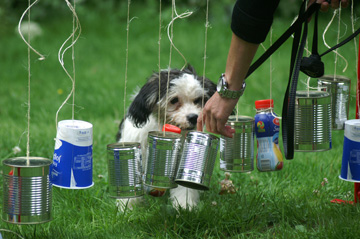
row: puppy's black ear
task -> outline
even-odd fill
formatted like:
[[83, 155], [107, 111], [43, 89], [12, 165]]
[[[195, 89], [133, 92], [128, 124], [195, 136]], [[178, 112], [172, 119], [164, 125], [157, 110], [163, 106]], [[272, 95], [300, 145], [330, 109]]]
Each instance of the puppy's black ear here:
[[197, 75], [197, 74], [194, 68], [191, 64], [188, 64], [186, 68], [189, 72], [195, 75]]
[[159, 84], [159, 78], [157, 73], [154, 73], [148, 80], [146, 84], [142, 87], [131, 104], [128, 111], [128, 115], [133, 121], [136, 127], [142, 127], [148, 120], [150, 115], [153, 111], [159, 98], [158, 94]]

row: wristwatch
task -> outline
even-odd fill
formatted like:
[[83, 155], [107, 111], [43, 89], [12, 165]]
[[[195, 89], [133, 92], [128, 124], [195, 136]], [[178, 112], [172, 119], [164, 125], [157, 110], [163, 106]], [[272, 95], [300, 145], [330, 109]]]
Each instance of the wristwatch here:
[[241, 89], [237, 91], [229, 90], [228, 87], [228, 83], [227, 83], [225, 78], [225, 74], [222, 74], [220, 78], [219, 79], [217, 86], [217, 91], [221, 97], [226, 98], [230, 98], [235, 99], [240, 97], [243, 95], [246, 85], [245, 81], [243, 82], [242, 87]]

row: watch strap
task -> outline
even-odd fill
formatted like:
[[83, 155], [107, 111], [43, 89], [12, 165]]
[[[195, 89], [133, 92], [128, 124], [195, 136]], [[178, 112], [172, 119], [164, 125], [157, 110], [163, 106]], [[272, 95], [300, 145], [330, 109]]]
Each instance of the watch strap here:
[[222, 74], [220, 78], [220, 81], [224, 82], [224, 84], [218, 92], [221, 97], [226, 98], [230, 98], [235, 99], [241, 97], [243, 95], [246, 85], [245, 81], [243, 82], [242, 87], [240, 90], [236, 91], [230, 90], [227, 88], [227, 84], [225, 78], [225, 74]]

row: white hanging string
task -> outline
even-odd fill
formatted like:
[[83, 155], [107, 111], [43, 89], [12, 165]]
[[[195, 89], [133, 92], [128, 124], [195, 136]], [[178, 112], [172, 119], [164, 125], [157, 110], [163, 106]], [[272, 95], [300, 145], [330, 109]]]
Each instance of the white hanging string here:
[[[159, 0], [159, 21], [158, 44], [158, 66], [159, 82], [158, 89], [159, 87], [158, 96], [159, 100], [160, 100], [161, 94], [161, 36], [162, 18], [162, 7], [161, 0]], [[158, 119], [159, 131], [161, 130], [160, 121], [161, 108], [159, 105], [158, 110]]]
[[203, 74], [202, 87], [204, 91], [203, 90], [202, 103], [202, 108], [204, 108], [205, 94], [205, 84], [206, 68], [207, 50], [207, 38], [208, 28], [210, 27], [209, 20], [209, 0], [207, 0], [206, 5], [206, 18], [205, 27], [204, 52], [203, 72]]
[[[171, 65], [172, 57], [172, 48], [174, 48], [180, 55], [183, 59], [185, 63], [183, 67], [180, 69], [182, 70], [186, 67], [187, 61], [185, 57], [183, 55], [176, 47], [173, 42], [173, 24], [176, 19], [182, 19], [191, 16], [193, 12], [189, 11], [188, 10], [183, 13], [179, 15], [176, 10], [176, 5], [175, 0], [172, 0], [172, 19], [168, 25], [167, 26], [167, 35], [170, 42], [169, 61], [168, 70], [167, 83], [166, 98], [166, 102], [168, 102], [170, 78]], [[166, 124], [167, 118], [166, 114], [167, 110], [167, 104], [165, 104], [165, 108], [164, 110], [165, 114], [164, 119], [164, 124]]]
[[[31, 114], [30, 116], [31, 110], [31, 58], [31, 50], [36, 53], [39, 57], [39, 60], [43, 60], [46, 58], [31, 46], [31, 28], [30, 30], [31, 25], [31, 21], [30, 10], [38, 1], [38, 0], [34, 1], [31, 5], [31, 0], [28, 0], [28, 7], [24, 12], [21, 17], [18, 24], [18, 32], [22, 39], [28, 47], [27, 55], [28, 55], [28, 90], [27, 107], [28, 105], [27, 112], [27, 137], [26, 156], [27, 160], [26, 161], [27, 166], [29, 166], [30, 162], [29, 158], [30, 156], [30, 124]], [[24, 17], [28, 12], [28, 33], [27, 37], [28, 39], [27, 42], [21, 31], [21, 25]]]
[[[340, 36], [340, 30], [339, 32], [340, 26], [340, 18], [341, 8], [334, 10], [334, 11], [333, 15], [330, 21], [326, 27], [324, 31], [322, 36], [323, 40], [325, 46], [330, 49], [331, 48], [327, 43], [325, 39], [325, 36], [329, 28], [334, 20], [334, 19], [337, 14], [338, 11], [339, 13], [339, 18], [338, 33], [337, 37], [339, 40]], [[337, 61], [337, 56], [338, 56], [343, 59], [345, 63], [345, 68], [344, 66], [343, 72], [345, 72], [348, 66], [348, 63], [346, 59], [340, 54], [339, 55], [337, 48], [334, 52], [336, 55], [335, 62], [335, 66]], [[335, 73], [336, 74], [336, 71], [335, 69]], [[335, 77], [337, 76], [335, 75]]]
[[[338, 13], [338, 28], [336, 41], [337, 45], [339, 43], [340, 35], [340, 30], [341, 14], [341, 8], [339, 8]], [[337, 68], [338, 52], [338, 47], [335, 51], [335, 55], [334, 68], [334, 78], [336, 78], [337, 74]]]
[[[30, 164], [30, 158], [29, 160], [30, 152], [30, 122], [31, 114], [30, 116], [31, 108], [31, 59], [30, 52], [31, 54], [30, 47], [30, 41], [31, 37], [30, 22], [31, 19], [30, 14], [30, 9], [29, 7], [28, 18], [28, 23], [29, 21], [28, 28], [28, 42], [29, 40], [28, 49], [28, 53], [27, 51], [28, 57], [28, 101], [27, 120], [27, 140], [26, 155], [27, 159], [26, 161], [28, 167]], [[30, 5], [30, 0], [28, 1]]]
[[[35, 0], [31, 5], [29, 0], [29, 5], [27, 9], [25, 10], [20, 19], [18, 25], [18, 31], [20, 35], [20, 36], [25, 43], [28, 47], [30, 49], [39, 56], [38, 60], [45, 60], [45, 56], [40, 53], [36, 50], [30, 45], [30, 10], [32, 7], [32, 6], [36, 4], [39, 0]], [[28, 40], [27, 42], [23, 35], [21, 31], [21, 24], [23, 20], [23, 19], [27, 12], [29, 12], [28, 17], [28, 23], [29, 21], [28, 28]]]
[[[269, 58], [269, 96], [270, 98], [268, 99], [272, 99], [272, 91], [273, 77], [272, 54]], [[273, 29], [271, 26], [269, 34], [269, 41], [270, 47], [272, 44], [272, 37]], [[271, 111], [272, 116], [279, 119], [282, 119], [282, 117], [275, 114], [273, 108]], [[265, 46], [264, 46], [262, 42], [261, 45], [265, 52], [267, 50]]]
[[[64, 64], [64, 56], [68, 49], [72, 48], [75, 44], [79, 38], [81, 33], [81, 27], [80, 22], [74, 7], [71, 4], [68, 0], [64, 0], [67, 4], [73, 15], [74, 20], [72, 20], [76, 23], [74, 24], [76, 27], [73, 26], [73, 31], [71, 35], [66, 39], [60, 48], [58, 52], [58, 60], [66, 74], [70, 79], [72, 83], [72, 88], [70, 92], [64, 101], [59, 108], [56, 113], [55, 124], [56, 122], [56, 127], [57, 129], [58, 119], [58, 115], [60, 111], [74, 93], [75, 91], [75, 82], [74, 77], [70, 75]], [[67, 47], [64, 49], [65, 45], [71, 40], [71, 44]], [[74, 104], [72, 105], [73, 109], [73, 113], [74, 111]], [[73, 58], [73, 66], [74, 64], [74, 56]]]
[[[355, 26], [354, 9], [354, 1], [350, 1], [352, 2], [351, 7], [351, 16], [352, 30], [353, 34], [355, 31]], [[353, 40], [354, 41], [355, 55], [355, 69], [357, 68], [358, 64], [358, 59], [359, 61], [358, 57], [357, 44], [357, 40], [355, 36]]]
[[[192, 11], [188, 11], [188, 10], [183, 13], [179, 15], [176, 10], [176, 7], [175, 0], [172, 0], [172, 19], [168, 25], [167, 28], [167, 34], [172, 47], [176, 50], [183, 59], [185, 63], [184, 62], [184, 66], [180, 69], [182, 70], [186, 67], [187, 61], [183, 54], [182, 54], [174, 44], [173, 41], [173, 25], [175, 20], [180, 19], [186, 18], [192, 15], [193, 13]], [[174, 14], [176, 15], [174, 18]], [[170, 34], [170, 30], [171, 28], [171, 32]], [[170, 65], [169, 66], [170, 68]]]
[[[175, 0], [172, 0], [172, 21], [168, 24], [167, 29], [167, 33], [170, 43], [169, 55], [169, 59], [167, 79], [166, 96], [166, 102], [168, 102], [169, 87], [170, 79], [171, 64], [172, 58], [172, 49], [174, 46], [172, 42], [173, 36], [173, 25], [175, 8]], [[165, 104], [164, 111], [164, 123], [163, 123], [165, 126], [167, 119], [167, 113], [166, 115], [167, 109], [167, 104]], [[165, 130], [164, 132], [164, 137], [165, 135]]]
[[124, 107], [124, 118], [126, 115], [126, 100], [127, 84], [128, 66], [128, 58], [129, 40], [129, 35], [130, 17], [130, 10], [131, 0], [128, 0], [127, 18], [127, 22], [126, 33], [127, 31], [126, 38], [126, 54], [125, 67], [124, 84], [124, 103], [123, 101]]
[[[72, 112], [72, 120], [74, 120], [75, 112], [75, 91], [76, 79], [75, 62], [75, 48], [73, 43], [72, 47], [72, 56], [73, 78], [73, 92], [72, 97], [73, 95]], [[76, 19], [74, 15], [73, 16], [73, 32], [75, 31], [76, 25]], [[74, 0], [74, 12], [76, 9], [76, 0]], [[74, 42], [75, 38], [75, 35], [73, 35], [72, 38], [72, 42]]]
[[[355, 58], [355, 69], [359, 68], [358, 67], [358, 60], [359, 62], [358, 56], [359, 58], [358, 52], [357, 41], [356, 37], [352, 40], [354, 40]], [[354, 1], [352, 1], [351, 10], [351, 15], [352, 31], [354, 34], [355, 30], [355, 26], [354, 9]], [[356, 91], [355, 95], [358, 95], [360, 90], [358, 87], [358, 84], [356, 84]], [[360, 99], [358, 100], [357, 101], [357, 106], [360, 113]], [[355, 116], [358, 118], [360, 118], [360, 115]]]

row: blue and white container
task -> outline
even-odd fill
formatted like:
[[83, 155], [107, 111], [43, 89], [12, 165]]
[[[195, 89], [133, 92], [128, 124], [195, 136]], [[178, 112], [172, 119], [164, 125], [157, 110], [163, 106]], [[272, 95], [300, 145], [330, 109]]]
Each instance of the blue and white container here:
[[93, 125], [87, 122], [78, 120], [63, 120], [58, 123], [57, 135], [55, 141], [55, 148], [53, 158], [53, 163], [51, 167], [50, 175], [51, 181], [54, 186], [71, 189], [84, 189], [93, 186], [92, 174], [93, 170], [92, 144], [93, 142]]
[[340, 179], [352, 182], [360, 182], [360, 119], [349, 120], [345, 121], [344, 138], [342, 163]]
[[257, 168], [260, 172], [275, 171], [281, 170], [283, 167], [283, 158], [282, 153], [279, 146], [279, 138], [280, 124], [279, 119], [273, 111], [274, 103], [273, 99], [267, 99], [263, 100], [259, 100], [255, 101], [255, 106], [257, 112], [255, 116], [255, 131], [257, 143], [257, 147], [256, 164]]

